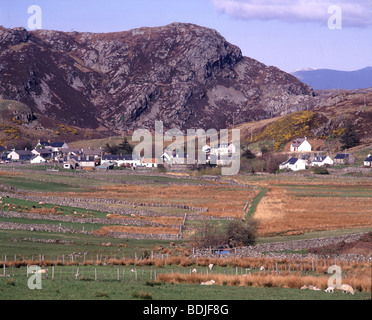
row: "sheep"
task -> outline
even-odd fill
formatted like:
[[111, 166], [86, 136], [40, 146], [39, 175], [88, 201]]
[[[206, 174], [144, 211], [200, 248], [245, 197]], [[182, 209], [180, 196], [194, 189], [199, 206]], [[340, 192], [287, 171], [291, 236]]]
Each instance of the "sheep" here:
[[261, 266], [260, 269], [260, 271], [265, 271], [265, 267], [263, 266]]
[[354, 289], [348, 284], [342, 284], [341, 287], [342, 292], [347, 294], [351, 293], [350, 294], [354, 295]]
[[40, 200], [39, 205], [44, 205], [44, 202], [41, 202]]
[[210, 271], [212, 271], [214, 267], [214, 265], [213, 264], [209, 264], [208, 268], [209, 268]]
[[302, 290], [307, 289], [316, 291], [320, 291], [322, 289], [315, 287], [317, 286], [311, 285], [305, 285], [301, 287]]
[[192, 271], [192, 273], [197, 273], [197, 270], [194, 268]]
[[215, 281], [213, 280], [212, 280], [205, 282], [201, 282], [201, 285], [211, 285], [215, 284]]
[[334, 293], [334, 288], [332, 287], [328, 287], [325, 291], [325, 292], [330, 293]]
[[108, 219], [110, 219], [114, 216], [111, 214], [107, 214], [106, 217]]

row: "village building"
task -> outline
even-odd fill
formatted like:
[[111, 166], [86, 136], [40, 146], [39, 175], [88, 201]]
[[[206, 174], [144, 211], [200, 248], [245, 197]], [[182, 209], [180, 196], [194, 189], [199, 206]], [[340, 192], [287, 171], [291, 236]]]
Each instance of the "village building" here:
[[30, 161], [31, 159], [34, 155], [31, 151], [27, 150], [13, 150], [8, 154], [7, 158], [13, 161]]
[[149, 168], [157, 168], [159, 163], [158, 159], [152, 158], [142, 158], [141, 163], [142, 166]]
[[300, 138], [293, 140], [290, 147], [290, 151], [293, 152], [310, 152], [312, 151], [312, 147], [310, 143], [308, 142], [307, 137], [303, 138]]
[[51, 150], [49, 149], [35, 149], [31, 151], [33, 154], [34, 155], [43, 157], [44, 159], [51, 158], [52, 154]]
[[33, 164], [38, 164], [45, 163], [48, 161], [45, 158], [40, 155], [35, 155], [31, 158], [30, 163]]
[[332, 165], [334, 164], [334, 161], [328, 156], [316, 156], [310, 165], [314, 167], [317, 166]]
[[103, 164], [110, 163], [116, 165], [114, 166], [123, 167], [134, 167], [141, 166], [141, 160], [135, 158], [131, 155], [103, 155], [101, 161], [101, 165]]
[[367, 158], [364, 160], [364, 166], [367, 167], [372, 167], [372, 158], [371, 154], [368, 154]]
[[334, 159], [334, 164], [349, 164], [354, 163], [355, 159], [351, 154], [345, 153], [340, 153], [336, 155]]
[[279, 165], [279, 169], [281, 170], [285, 169], [289, 169], [293, 171], [305, 170], [306, 168], [306, 161], [302, 159], [298, 158], [289, 158], [287, 161]]

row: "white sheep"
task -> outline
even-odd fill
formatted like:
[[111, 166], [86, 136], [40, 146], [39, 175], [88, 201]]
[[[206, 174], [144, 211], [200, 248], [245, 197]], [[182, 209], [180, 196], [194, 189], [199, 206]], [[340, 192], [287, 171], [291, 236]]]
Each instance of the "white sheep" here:
[[328, 287], [325, 291], [325, 292], [330, 293], [334, 293], [334, 288], [332, 287]]
[[263, 266], [261, 266], [260, 269], [260, 271], [265, 271], [265, 267]]
[[211, 285], [215, 284], [215, 281], [214, 280], [210, 280], [206, 282], [202, 282], [201, 285]]
[[208, 268], [209, 268], [210, 271], [212, 271], [214, 267], [214, 265], [213, 264], [209, 264]]
[[44, 205], [44, 202], [39, 202], [39, 205]]
[[192, 269], [192, 273], [197, 273], [197, 271], [194, 267], [194, 269]]
[[341, 287], [342, 292], [347, 294], [351, 293], [350, 294], [354, 295], [354, 289], [348, 284], [342, 284]]

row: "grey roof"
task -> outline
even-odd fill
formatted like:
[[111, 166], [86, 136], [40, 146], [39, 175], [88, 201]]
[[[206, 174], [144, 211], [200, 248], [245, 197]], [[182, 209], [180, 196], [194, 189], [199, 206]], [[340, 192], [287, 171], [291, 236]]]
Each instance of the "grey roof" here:
[[322, 162], [328, 157], [326, 156], [317, 156], [319, 157], [315, 157], [313, 161], [314, 162]]
[[370, 156], [366, 158], [365, 161], [366, 162], [372, 162], [372, 156]]
[[336, 159], [344, 159], [349, 157], [349, 154], [343, 153], [339, 153], [341, 154], [337, 154], [335, 158]]
[[291, 158], [289, 159], [285, 162], [282, 164], [284, 165], [288, 164], [293, 165], [300, 159], [297, 158]]
[[55, 142], [53, 143], [49, 146], [56, 148], [60, 148], [66, 143], [64, 142]]
[[27, 156], [33, 156], [34, 154], [29, 150], [15, 150], [15, 151], [18, 155]]

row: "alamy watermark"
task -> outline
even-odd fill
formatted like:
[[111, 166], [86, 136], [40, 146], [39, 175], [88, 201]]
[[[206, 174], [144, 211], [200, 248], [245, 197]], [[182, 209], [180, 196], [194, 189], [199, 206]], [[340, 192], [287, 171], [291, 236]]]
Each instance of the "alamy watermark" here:
[[329, 277], [327, 285], [328, 285], [328, 288], [341, 289], [342, 283], [342, 272], [341, 267], [336, 265], [332, 265], [327, 269], [328, 274], [332, 274], [333, 275]]
[[28, 266], [27, 269], [27, 275], [28, 279], [27, 284], [29, 289], [33, 290], [38, 289], [36, 290], [41, 290], [42, 288], [42, 269], [38, 266], [32, 265], [34, 266]]
[[32, 30], [42, 29], [42, 11], [40, 6], [36, 5], [32, 5], [28, 7], [28, 14], [32, 14], [31, 15], [28, 19], [28, 23], [27, 24], [29, 29]]
[[328, 9], [328, 13], [331, 14], [332, 14], [328, 20], [328, 27], [330, 30], [341, 29], [342, 29], [342, 10], [340, 6], [336, 5], [331, 5]]

